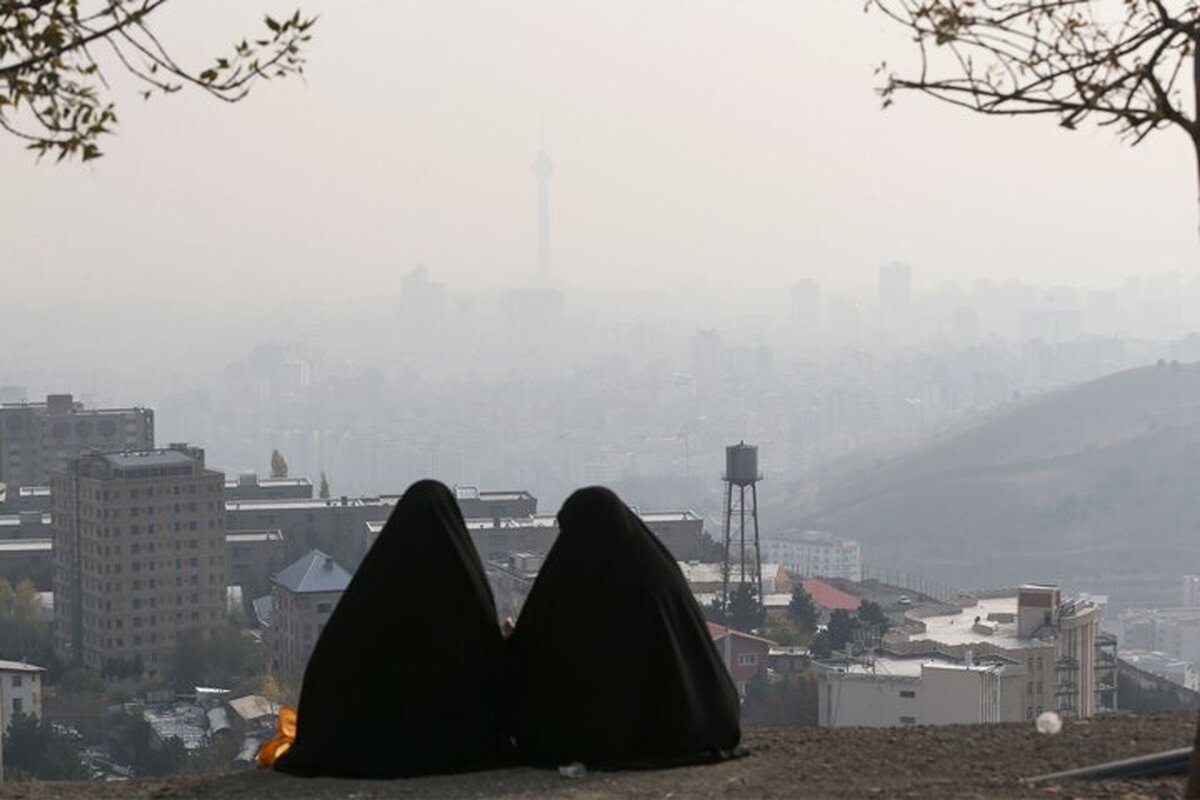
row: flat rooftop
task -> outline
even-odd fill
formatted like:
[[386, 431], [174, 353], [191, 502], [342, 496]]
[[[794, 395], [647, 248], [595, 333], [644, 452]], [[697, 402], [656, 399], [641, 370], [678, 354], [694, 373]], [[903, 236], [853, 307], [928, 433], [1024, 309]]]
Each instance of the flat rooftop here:
[[48, 538], [28, 538], [26, 539], [8, 539], [0, 540], [0, 554], [41, 553], [49, 553], [53, 550], [52, 540]]
[[845, 662], [826, 660], [815, 661], [824, 671], [872, 679], [891, 679], [919, 680], [926, 668], [974, 672], [989, 672], [1001, 669], [1001, 665], [993, 662], [978, 663], [967, 665], [957, 660], [932, 656], [909, 657], [887, 656], [877, 656], [871, 661], [857, 661]]
[[195, 459], [191, 454], [175, 450], [166, 450], [137, 451], [102, 454], [102, 458], [115, 468], [126, 469], [143, 467], [152, 468], [183, 466], [190, 466], [195, 463]]
[[275, 529], [270, 530], [250, 531], [242, 531], [228, 532], [226, 535], [226, 542], [230, 544], [266, 542], [273, 541], [283, 541], [283, 536], [282, 531]]
[[[1016, 617], [1018, 609], [1018, 599], [1014, 589], [1014, 595], [979, 599], [976, 605], [968, 607], [959, 612], [920, 618], [926, 627], [925, 633], [914, 633], [909, 637], [913, 640], [931, 640], [949, 645], [967, 645], [984, 642], [1003, 648], [1018, 648], [1027, 645], [1031, 640], [1018, 638]], [[976, 617], [987, 623], [989, 614], [1013, 615], [1013, 622], [990, 621], [995, 633], [985, 634], [973, 629]]]
[[377, 497], [318, 498], [314, 499], [301, 498], [287, 499], [242, 499], [226, 500], [225, 505], [226, 511], [258, 511], [317, 510], [333, 508], [360, 508], [367, 507], [390, 508], [398, 502], [400, 497], [396, 495], [385, 495]]

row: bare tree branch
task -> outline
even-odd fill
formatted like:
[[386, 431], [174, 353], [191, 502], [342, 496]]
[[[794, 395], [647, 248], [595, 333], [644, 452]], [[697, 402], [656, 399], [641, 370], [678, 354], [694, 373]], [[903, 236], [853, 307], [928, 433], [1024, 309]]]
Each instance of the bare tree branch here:
[[143, 87], [143, 97], [174, 92], [190, 84], [223, 101], [236, 102], [245, 97], [255, 81], [303, 73], [303, 52], [315, 19], [302, 17], [298, 11], [286, 19], [265, 18], [266, 34], [234, 44], [231, 52], [204, 69], [190, 69], [177, 62], [149, 25], [149, 18], [169, 0], [0, 0], [0, 130], [22, 139], [41, 156], [54, 151], [59, 160], [77, 155], [86, 160], [100, 156], [98, 139], [111, 131], [117, 120], [112, 103], [102, 98], [110, 87], [99, 60], [93, 56], [92, 46], [103, 41], [113, 63]]

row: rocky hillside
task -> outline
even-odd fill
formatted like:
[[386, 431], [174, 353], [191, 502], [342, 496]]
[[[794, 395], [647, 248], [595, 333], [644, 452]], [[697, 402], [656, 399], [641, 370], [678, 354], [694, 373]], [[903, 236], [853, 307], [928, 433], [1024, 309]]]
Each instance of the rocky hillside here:
[[872, 462], [864, 457], [820, 475], [815, 499], [801, 500], [802, 493], [778, 492], [775, 497], [794, 497], [770, 508], [770, 517], [781, 524], [833, 530], [862, 540], [870, 563], [911, 571], [951, 584], [968, 587], [1009, 585], [1026, 580], [1057, 580], [1078, 587], [1112, 592], [1131, 602], [1158, 602], [1175, 597], [1175, 582], [1163, 578], [1200, 569], [1200, 364], [1133, 369], [1042, 397], [926, 446]]

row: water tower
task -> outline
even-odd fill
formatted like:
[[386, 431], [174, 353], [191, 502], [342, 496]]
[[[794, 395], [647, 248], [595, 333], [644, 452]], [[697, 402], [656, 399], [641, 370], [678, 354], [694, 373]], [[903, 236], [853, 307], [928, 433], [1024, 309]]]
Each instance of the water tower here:
[[[722, 602], [727, 608], [731, 596], [730, 589], [733, 555], [733, 519], [736, 512], [738, 519], [738, 570], [736, 578], [739, 587], [750, 584], [759, 603], [763, 601], [759, 530], [757, 510], [757, 482], [763, 477], [758, 470], [758, 447], [741, 442], [726, 448], [726, 467], [723, 479], [726, 485], [724, 532]], [[747, 564], [747, 515], [749, 515], [753, 528], [752, 534], [753, 564]]]

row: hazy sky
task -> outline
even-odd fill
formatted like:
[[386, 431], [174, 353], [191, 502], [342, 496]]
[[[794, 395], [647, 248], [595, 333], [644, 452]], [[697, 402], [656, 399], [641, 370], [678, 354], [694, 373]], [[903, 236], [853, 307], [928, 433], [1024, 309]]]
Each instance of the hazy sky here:
[[[0, 139], [2, 290], [10, 300], [199, 304], [211, 308], [215, 323], [229, 292], [242, 296], [395, 293], [402, 273], [418, 261], [455, 286], [507, 284], [533, 276], [536, 183], [530, 171], [542, 118], [557, 171], [552, 180], [552, 246], [556, 277], [578, 286], [604, 288], [685, 281], [779, 283], [809, 274], [831, 286], [867, 283], [884, 260], [911, 262], [918, 287], [983, 275], [1109, 285], [1128, 273], [1200, 269], [1194, 162], [1182, 133], [1164, 132], [1133, 151], [1104, 130], [1067, 133], [1048, 121], [979, 118], [914, 95], [881, 112], [872, 68], [881, 59], [902, 63], [912, 52], [904, 36], [853, 0], [426, 2], [326, 0], [301, 6], [320, 15], [305, 80], [261, 85], [246, 103], [230, 107], [192, 92], [142, 103], [122, 81], [119, 135], [105, 142], [107, 156], [91, 166], [39, 164], [13, 139]], [[160, 16], [161, 32], [199, 65], [259, 24], [260, 11], [294, 6], [261, 0], [178, 1]]]

